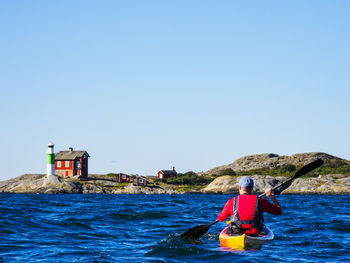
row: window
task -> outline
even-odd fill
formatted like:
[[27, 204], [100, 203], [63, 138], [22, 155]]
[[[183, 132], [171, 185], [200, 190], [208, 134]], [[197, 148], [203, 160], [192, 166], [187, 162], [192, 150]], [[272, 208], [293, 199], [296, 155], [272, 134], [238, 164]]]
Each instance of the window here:
[[139, 179], [139, 183], [143, 183], [143, 179]]
[[81, 165], [80, 161], [76, 161], [76, 166], [78, 169]]
[[61, 161], [57, 161], [57, 167], [61, 167]]
[[126, 175], [122, 175], [122, 179], [126, 179]]
[[65, 167], [69, 167], [69, 161], [65, 161]]

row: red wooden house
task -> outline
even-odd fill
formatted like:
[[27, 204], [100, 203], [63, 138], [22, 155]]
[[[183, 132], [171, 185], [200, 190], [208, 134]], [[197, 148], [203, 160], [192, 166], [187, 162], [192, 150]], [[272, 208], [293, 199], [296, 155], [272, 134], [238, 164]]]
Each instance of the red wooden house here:
[[146, 186], [148, 182], [146, 177], [144, 176], [137, 176], [133, 184], [137, 186]]
[[131, 176], [126, 174], [120, 173], [118, 175], [118, 182], [121, 183], [130, 183], [131, 181]]
[[55, 174], [56, 174], [63, 177], [71, 177], [76, 175], [79, 176], [84, 177], [88, 177], [88, 162], [89, 154], [85, 151], [73, 151], [73, 148], [69, 148], [69, 151], [62, 151], [58, 152], [55, 156]]
[[174, 170], [160, 170], [158, 173], [158, 178], [160, 179], [164, 179], [174, 177], [178, 176], [177, 175], [177, 173], [174, 166], [173, 169]]

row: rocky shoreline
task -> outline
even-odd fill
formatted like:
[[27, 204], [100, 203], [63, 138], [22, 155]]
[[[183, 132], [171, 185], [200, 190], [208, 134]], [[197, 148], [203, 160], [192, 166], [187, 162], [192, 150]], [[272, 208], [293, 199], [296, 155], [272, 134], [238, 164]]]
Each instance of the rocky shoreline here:
[[[54, 194], [179, 194], [190, 193], [213, 194], [238, 194], [237, 182], [240, 177], [228, 176], [221, 176], [217, 178], [204, 188], [198, 191], [178, 191], [171, 186], [135, 186], [132, 184], [120, 185], [119, 183], [104, 179], [98, 179], [83, 181], [73, 178], [62, 179], [61, 177], [53, 176], [48, 177], [42, 174], [26, 174], [6, 181], [0, 182], [0, 193], [31, 193]], [[285, 194], [350, 194], [350, 176], [339, 174], [332, 175], [321, 175], [317, 177], [303, 178], [299, 178], [293, 181], [289, 188], [282, 192]], [[288, 178], [282, 176], [278, 177], [253, 175], [252, 177], [255, 183], [254, 193], [263, 193], [266, 188], [273, 187], [279, 183], [284, 181]]]
[[[346, 175], [338, 174], [332, 175], [321, 175], [317, 177], [301, 178], [295, 179], [289, 187], [281, 193], [284, 194], [350, 194], [350, 177]], [[238, 194], [237, 183], [240, 177], [222, 176], [217, 178], [200, 192], [206, 193], [213, 193], [234, 194]], [[287, 177], [279, 176], [281, 177], [263, 176], [255, 175], [250, 177], [253, 178], [255, 183], [254, 190], [255, 193], [263, 193], [266, 188], [271, 188], [288, 179]]]
[[163, 188], [156, 186], [151, 187], [135, 186], [131, 183], [126, 185], [121, 186], [117, 181], [102, 179], [80, 180], [76, 178], [63, 178], [56, 176], [47, 176], [43, 174], [26, 174], [6, 181], [0, 182], [0, 193], [31, 193], [54, 194], [173, 194], [177, 192], [169, 188]]

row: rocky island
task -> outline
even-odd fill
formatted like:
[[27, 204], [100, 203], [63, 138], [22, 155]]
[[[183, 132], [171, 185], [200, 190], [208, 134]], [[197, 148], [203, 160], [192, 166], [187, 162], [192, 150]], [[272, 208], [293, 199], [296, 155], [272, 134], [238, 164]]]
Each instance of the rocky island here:
[[289, 156], [282, 156], [275, 154], [262, 154], [246, 156], [238, 159], [230, 164], [217, 167], [210, 170], [193, 175], [193, 176], [206, 178], [209, 183], [194, 185], [189, 184], [183, 185], [173, 184], [170, 182], [162, 182], [153, 178], [147, 186], [136, 186], [132, 183], [124, 184], [119, 183], [111, 178], [101, 175], [89, 175], [88, 178], [80, 179], [75, 177], [65, 178], [57, 176], [47, 176], [43, 174], [25, 174], [9, 180], [0, 182], [0, 193], [40, 193], [53, 194], [74, 193], [89, 194], [93, 193], [102, 194], [171, 194], [194, 193], [215, 194], [219, 193], [228, 194], [234, 194], [238, 193], [237, 182], [241, 176], [251, 176], [255, 182], [254, 192], [258, 193], [262, 193], [266, 188], [275, 186], [279, 183], [284, 181], [299, 168], [317, 159], [321, 159], [325, 161], [325, 165], [304, 177], [294, 180], [290, 187], [283, 192], [283, 194], [350, 194], [350, 161], [324, 153], [315, 152], [317, 153], [309, 153], [297, 154]]

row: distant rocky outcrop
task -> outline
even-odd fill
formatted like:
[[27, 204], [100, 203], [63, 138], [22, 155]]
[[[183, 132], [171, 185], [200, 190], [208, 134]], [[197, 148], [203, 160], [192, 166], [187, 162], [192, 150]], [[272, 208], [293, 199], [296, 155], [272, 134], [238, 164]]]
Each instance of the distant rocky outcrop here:
[[176, 194], [178, 193], [174, 190], [170, 188], [153, 187], [143, 186], [136, 186], [132, 184], [130, 184], [123, 189], [115, 190], [111, 191], [112, 194]]
[[220, 174], [220, 172], [226, 169], [230, 168], [236, 172], [238, 172], [256, 169], [280, 167], [290, 164], [297, 166], [303, 166], [317, 159], [321, 159], [325, 161], [337, 161], [345, 163], [349, 163], [348, 161], [325, 153], [319, 152], [313, 152], [307, 153], [296, 154], [289, 156], [281, 155], [270, 153], [251, 155], [240, 158], [229, 164], [216, 167], [205, 172], [202, 174]]
[[56, 176], [47, 176], [43, 174], [26, 174], [6, 181], [0, 182], [0, 193], [33, 193], [56, 194], [66, 193], [99, 194], [173, 194], [177, 192], [172, 189], [166, 187], [162, 188], [158, 186], [135, 186], [131, 183], [126, 185], [120, 186], [120, 184], [110, 179], [93, 177], [87, 180], [80, 180], [77, 178], [63, 178]]
[[60, 177], [54, 176], [47, 177], [46, 175], [40, 174], [26, 174], [6, 181], [0, 182], [0, 193], [81, 193], [82, 191], [80, 184], [73, 181], [64, 180]]
[[[304, 153], [287, 156], [271, 153], [252, 155], [246, 156], [238, 159], [232, 163], [227, 165], [219, 166], [202, 173], [204, 175], [219, 175], [227, 169], [231, 169], [235, 172], [249, 171], [261, 169], [269, 169], [281, 167], [288, 165], [293, 165], [296, 167], [301, 167], [317, 159], [322, 159], [328, 164], [333, 164], [333, 166], [348, 165], [349, 161], [326, 153], [318, 152], [312, 152], [310, 153]], [[302, 178], [295, 179], [292, 183], [282, 194], [346, 194], [350, 193], [350, 176], [339, 174], [319, 175], [314, 177]], [[237, 183], [240, 177], [228, 176], [219, 176], [202, 190], [203, 193], [221, 193], [236, 194], [239, 192]], [[257, 175], [251, 176], [255, 181], [254, 193], [263, 193], [265, 189], [273, 187], [282, 182], [288, 178], [283, 176], [277, 177]]]

